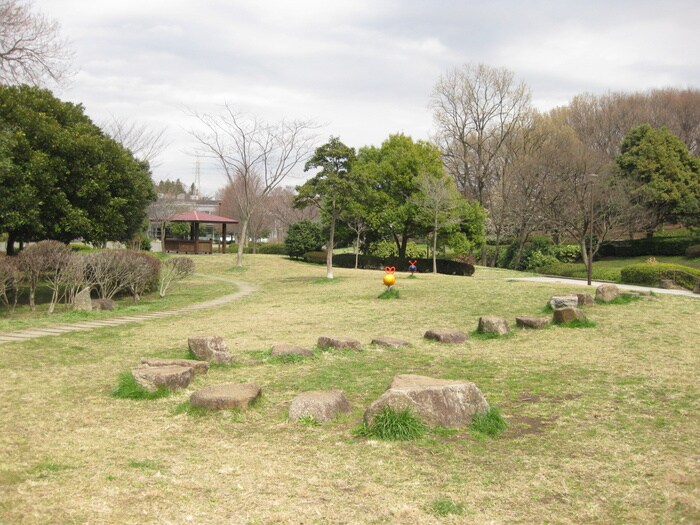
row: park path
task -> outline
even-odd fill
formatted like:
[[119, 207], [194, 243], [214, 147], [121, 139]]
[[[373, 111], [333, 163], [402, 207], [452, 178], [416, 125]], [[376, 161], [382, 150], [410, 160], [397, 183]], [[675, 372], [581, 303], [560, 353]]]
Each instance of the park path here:
[[216, 276], [195, 274], [207, 278], [223, 281], [238, 287], [239, 291], [210, 300], [170, 310], [140, 314], [120, 316], [108, 319], [61, 324], [22, 330], [6, 333], [0, 333], [0, 345], [7, 343], [27, 340], [50, 336], [57, 336], [72, 332], [87, 331], [107, 327], [120, 326], [128, 323], [139, 322], [169, 317], [195, 311], [203, 310], [223, 305], [252, 294], [256, 290], [253, 285]]
[[[664, 294], [696, 298], [700, 298], [700, 294], [697, 294], [689, 290], [669, 289], [658, 288], [646, 286], [631, 285], [614, 283], [597, 281], [592, 281], [591, 286], [596, 287], [605, 284], [616, 284], [621, 289], [632, 291], [640, 291], [638, 292], [650, 291], [656, 294]], [[560, 277], [525, 277], [519, 278], [509, 277], [508, 280], [519, 281], [568, 284], [580, 286], [587, 286], [587, 281], [583, 279], [568, 278]]]

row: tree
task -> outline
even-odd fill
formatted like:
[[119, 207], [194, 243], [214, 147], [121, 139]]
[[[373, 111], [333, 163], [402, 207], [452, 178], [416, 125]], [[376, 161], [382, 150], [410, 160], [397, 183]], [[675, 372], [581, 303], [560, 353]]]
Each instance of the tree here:
[[60, 27], [57, 21], [48, 19], [44, 15], [32, 11], [32, 2], [17, 0], [0, 0], [0, 84], [30, 84], [36, 86], [43, 85], [47, 79], [58, 83], [70, 74], [72, 55], [67, 43], [60, 35]]
[[460, 215], [460, 209], [463, 203], [463, 199], [457, 189], [453, 180], [447, 176], [439, 177], [421, 174], [418, 180], [418, 192], [412, 196], [412, 200], [424, 214], [430, 226], [433, 240], [432, 252], [433, 264], [433, 273], [437, 273], [437, 239], [439, 230], [459, 223]]
[[186, 205], [182, 200], [177, 199], [175, 195], [165, 193], [160, 195], [148, 208], [148, 214], [149, 220], [159, 226], [161, 234], [161, 242], [162, 250], [165, 251], [166, 227], [170, 224], [169, 219], [173, 216], [188, 209]]
[[301, 258], [306, 252], [320, 250], [323, 243], [323, 236], [321, 228], [318, 224], [308, 220], [303, 220], [289, 226], [285, 243], [288, 255], [293, 258]]
[[221, 114], [194, 114], [203, 129], [190, 131], [199, 146], [202, 154], [216, 160], [232, 185], [237, 179], [242, 191], [236, 193], [236, 199], [241, 210], [240, 223], [240, 233], [241, 241], [238, 246], [237, 265], [243, 266], [243, 248], [247, 235], [248, 225], [252, 215], [265, 199], [297, 166], [305, 161], [313, 150], [315, 136], [311, 133], [316, 127], [315, 123], [308, 121], [281, 121], [272, 125], [254, 116], [248, 116], [238, 113], [232, 106], [225, 104]]
[[327, 245], [327, 279], [333, 279], [333, 251], [335, 244], [334, 240], [336, 223], [342, 212], [353, 198], [353, 183], [351, 175], [351, 168], [356, 156], [354, 148], [349, 147], [342, 143], [339, 138], [331, 136], [329, 142], [317, 148], [312, 156], [305, 164], [305, 171], [320, 168], [320, 172], [301, 186], [297, 187], [298, 194], [295, 200], [295, 206], [303, 208], [313, 205], [317, 206], [328, 220], [329, 226], [329, 235]]
[[0, 153], [4, 148], [6, 159], [0, 165], [0, 230], [8, 233], [8, 254], [12, 254], [15, 241], [30, 241], [50, 239], [68, 242], [79, 237], [89, 242], [103, 243], [109, 240], [127, 242], [142, 228], [146, 215], [146, 207], [155, 197], [148, 164], [136, 160], [129, 151], [105, 135], [84, 115], [82, 106], [60, 101], [47, 90], [25, 86], [14, 87], [0, 86]]
[[433, 144], [422, 141], [414, 142], [412, 138], [402, 134], [391, 135], [379, 148], [373, 146], [360, 149], [357, 160], [353, 166], [353, 176], [362, 178], [372, 195], [373, 206], [368, 218], [374, 229], [390, 236], [396, 244], [399, 257], [405, 257], [408, 240], [424, 231], [418, 207], [411, 199], [413, 195], [419, 192], [418, 180], [421, 175], [439, 177], [444, 172], [439, 149]]
[[632, 129], [624, 141], [617, 162], [621, 175], [633, 181], [635, 185], [631, 192], [633, 200], [652, 212], [654, 219], [647, 232], [650, 237], [657, 226], [668, 220], [675, 220], [692, 223], [696, 222], [700, 209], [700, 159], [690, 154], [686, 145], [666, 128], [655, 129], [645, 124]]
[[111, 119], [102, 125], [106, 134], [130, 151], [139, 161], [148, 162], [151, 167], [157, 166], [156, 159], [165, 149], [168, 145], [165, 138], [166, 128], [157, 129], [153, 129], [144, 124], [126, 120], [112, 115]]

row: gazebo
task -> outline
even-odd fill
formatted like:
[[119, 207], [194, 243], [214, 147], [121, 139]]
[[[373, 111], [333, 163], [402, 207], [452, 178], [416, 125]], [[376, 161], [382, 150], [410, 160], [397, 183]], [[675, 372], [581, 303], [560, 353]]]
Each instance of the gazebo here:
[[204, 212], [190, 211], [174, 215], [168, 218], [168, 222], [185, 222], [191, 224], [190, 234], [190, 238], [185, 240], [175, 239], [165, 239], [164, 251], [169, 252], [180, 252], [198, 254], [210, 254], [213, 252], [211, 240], [199, 240], [199, 223], [212, 224], [222, 224], [222, 242], [221, 249], [222, 253], [226, 253], [226, 224], [239, 224], [238, 220], [219, 216]]

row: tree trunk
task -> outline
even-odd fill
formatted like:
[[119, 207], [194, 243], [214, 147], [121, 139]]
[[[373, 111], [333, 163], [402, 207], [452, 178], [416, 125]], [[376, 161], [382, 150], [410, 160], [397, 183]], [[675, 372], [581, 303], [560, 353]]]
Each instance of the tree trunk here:
[[336, 222], [335, 217], [332, 217], [330, 223], [330, 228], [329, 239], [328, 244], [326, 248], [327, 254], [327, 279], [333, 279], [333, 256], [334, 240], [335, 224]]
[[165, 245], [166, 233], [166, 223], [164, 220], [161, 224], [161, 253], [165, 253], [166, 251]]
[[360, 235], [359, 231], [358, 231], [355, 243], [355, 264], [354, 268], [358, 270], [359, 252], [360, 239]]
[[247, 232], [249, 219], [248, 217], [244, 217], [241, 223], [241, 227], [240, 236], [239, 240], [238, 245], [237, 257], [236, 266], [241, 267], [243, 266], [243, 253], [245, 241], [247, 237]]
[[588, 252], [588, 248], [585, 236], [580, 240], [581, 251], [582, 257], [586, 271], [588, 272], [589, 262]]
[[437, 244], [438, 223], [437, 210], [434, 217], [433, 241], [432, 253], [433, 265], [433, 273], [437, 275], [437, 265], [436, 261], [437, 251], [436, 252]]
[[15, 255], [14, 246], [15, 240], [16, 238], [14, 233], [13, 232], [9, 232], [8, 234], [8, 238], [6, 244], [6, 255], [11, 256]]

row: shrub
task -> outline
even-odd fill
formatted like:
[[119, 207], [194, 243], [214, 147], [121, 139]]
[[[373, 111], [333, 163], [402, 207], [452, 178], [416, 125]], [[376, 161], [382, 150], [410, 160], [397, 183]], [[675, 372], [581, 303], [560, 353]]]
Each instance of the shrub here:
[[396, 243], [384, 240], [371, 243], [369, 250], [369, 254], [374, 257], [385, 258], [394, 257], [398, 256], [398, 249]]
[[136, 301], [142, 293], [156, 289], [159, 281], [160, 267], [160, 260], [152, 255], [128, 250], [106, 250], [85, 255], [85, 268], [88, 283], [96, 287], [100, 297], [104, 299], [112, 299], [117, 293], [128, 290]]
[[311, 251], [303, 254], [303, 259], [305, 262], [317, 264], [326, 264], [327, 256], [326, 251]]
[[539, 250], [534, 250], [536, 251], [531, 252], [527, 258], [524, 262], [525, 269], [532, 270], [548, 265], [559, 262], [557, 258], [554, 255], [544, 254]]
[[618, 257], [657, 256], [659, 255], [668, 256], [684, 256], [689, 247], [698, 243], [699, 239], [696, 237], [658, 236], [650, 239], [646, 238], [635, 240], [613, 241], [606, 242], [601, 245], [599, 252], [600, 257], [605, 257], [609, 256]]
[[477, 414], [473, 417], [470, 429], [475, 432], [487, 435], [491, 437], [496, 437], [507, 428], [507, 423], [500, 413], [499, 407], [491, 406], [488, 411], [482, 414]]
[[356, 431], [356, 435], [363, 437], [385, 440], [409, 440], [421, 437], [426, 432], [426, 427], [408, 408], [400, 411], [396, 411], [386, 406], [381, 412], [377, 414], [369, 425], [365, 423]]
[[172, 284], [185, 278], [193, 273], [195, 268], [194, 262], [191, 258], [185, 257], [170, 258], [163, 262], [162, 267], [159, 284], [159, 293], [160, 297], [164, 297]]
[[690, 267], [676, 264], [660, 263], [655, 264], [638, 264], [627, 266], [621, 270], [621, 276], [622, 282], [629, 284], [635, 284], [651, 286], [655, 286], [659, 285], [661, 280], [666, 279], [671, 279], [677, 284], [683, 287], [691, 290], [695, 288], [695, 284], [700, 278], [700, 270]]
[[[12, 258], [2, 256], [4, 257], [0, 257], [0, 302], [6, 306], [14, 308], [17, 304], [19, 285], [21, 276], [14, 259]], [[13, 299], [11, 301], [8, 295], [8, 292], [12, 292]]]
[[[385, 266], [394, 266], [398, 272], [408, 271], [409, 264], [409, 260], [413, 260], [417, 261], [418, 273], [432, 272], [432, 259], [420, 258], [409, 258], [399, 259], [398, 257], [388, 258], [381, 258], [373, 256], [363, 256], [358, 257], [358, 268], [383, 270]], [[474, 265], [457, 261], [445, 259], [437, 259], [437, 271], [442, 274], [455, 275], [472, 276], [475, 270]], [[334, 266], [346, 268], [355, 268], [355, 254], [338, 254], [333, 257]], [[325, 259], [321, 260], [308, 262], [316, 262], [325, 264]]]
[[555, 245], [550, 247], [549, 253], [555, 257], [559, 262], [572, 263], [582, 260], [582, 254], [580, 245], [572, 244], [566, 244], [562, 245]]
[[287, 249], [284, 243], [266, 243], [262, 244], [258, 244], [256, 249], [257, 253], [262, 254], [287, 255]]
[[688, 247], [685, 256], [688, 258], [692, 259], [696, 258], [700, 258], [700, 244], [696, 244]]
[[321, 228], [318, 224], [308, 220], [303, 220], [289, 225], [285, 244], [286, 250], [288, 255], [293, 258], [301, 258], [308, 252], [320, 250], [324, 242]]
[[53, 240], [46, 240], [31, 245], [24, 249], [18, 257], [18, 266], [29, 286], [29, 302], [31, 310], [35, 310], [35, 293], [41, 278], [48, 275], [53, 292], [49, 311], [53, 311], [53, 307], [57, 299], [58, 289], [57, 276], [65, 265], [70, 255], [70, 248], [61, 242]]

